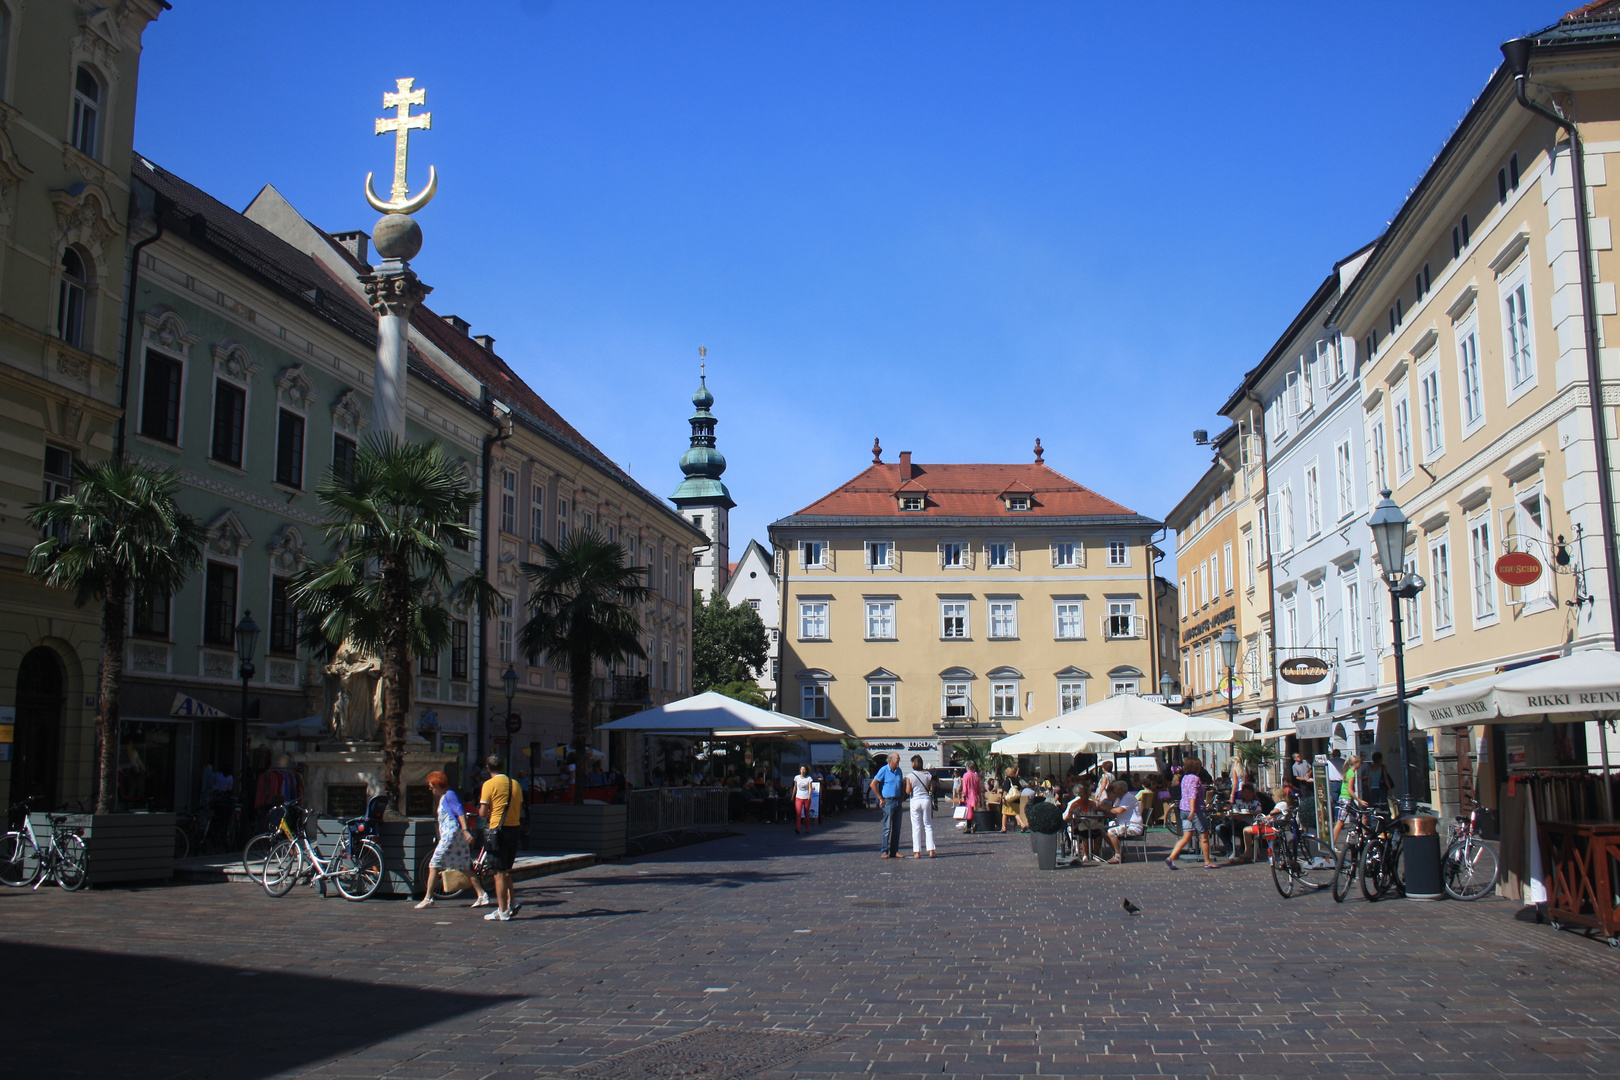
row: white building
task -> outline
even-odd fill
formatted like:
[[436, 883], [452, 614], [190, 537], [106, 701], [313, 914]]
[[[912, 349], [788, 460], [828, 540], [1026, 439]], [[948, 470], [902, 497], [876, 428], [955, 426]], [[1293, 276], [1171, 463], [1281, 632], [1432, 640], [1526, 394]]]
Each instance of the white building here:
[[756, 673], [756, 682], [775, 703], [780, 675], [780, 603], [779, 582], [770, 552], [756, 541], [750, 540], [740, 560], [734, 565], [723, 593], [729, 605], [737, 606], [745, 604], [757, 612], [766, 627], [769, 645], [768, 659], [764, 670]]

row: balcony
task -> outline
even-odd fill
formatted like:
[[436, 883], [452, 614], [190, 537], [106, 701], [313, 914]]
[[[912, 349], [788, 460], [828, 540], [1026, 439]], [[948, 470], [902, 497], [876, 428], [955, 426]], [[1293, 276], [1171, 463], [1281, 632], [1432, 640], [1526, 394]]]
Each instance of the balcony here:
[[592, 701], [619, 703], [641, 703], [649, 700], [649, 677], [645, 675], [614, 675], [594, 679], [592, 687]]

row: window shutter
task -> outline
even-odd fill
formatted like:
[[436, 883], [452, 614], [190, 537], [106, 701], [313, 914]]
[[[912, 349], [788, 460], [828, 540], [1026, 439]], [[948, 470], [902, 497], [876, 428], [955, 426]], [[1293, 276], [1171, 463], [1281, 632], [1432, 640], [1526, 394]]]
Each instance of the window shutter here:
[[799, 558], [798, 563], [800, 569], [807, 569], [807, 545], [802, 540], [798, 545]]
[[972, 571], [975, 565], [975, 559], [974, 550], [970, 541], [964, 540], [962, 545], [963, 549], [963, 557], [965, 569]]
[[1266, 496], [1266, 505], [1267, 523], [1266, 540], [1268, 547], [1268, 554], [1280, 550], [1279, 542], [1278, 509], [1280, 502], [1280, 495], [1273, 493]]
[[936, 546], [937, 565], [942, 569], [944, 568], [944, 555], [943, 551], [945, 542], [941, 541]]
[[1058, 546], [1057, 541], [1052, 541], [1049, 547], [1050, 561], [1053, 568], [1059, 567], [1058, 550]]
[[1008, 553], [1009, 567], [1015, 570], [1019, 569], [1019, 554], [1016, 542], [1008, 542]]
[[1075, 551], [1076, 565], [1083, 568], [1086, 564], [1086, 547], [1083, 539], [1077, 538], [1075, 542]]
[[887, 545], [888, 557], [887, 566], [898, 571], [900, 568], [900, 552], [897, 542], [891, 542]]
[[823, 547], [825, 568], [831, 571], [835, 569], [835, 554], [834, 547], [829, 541]]

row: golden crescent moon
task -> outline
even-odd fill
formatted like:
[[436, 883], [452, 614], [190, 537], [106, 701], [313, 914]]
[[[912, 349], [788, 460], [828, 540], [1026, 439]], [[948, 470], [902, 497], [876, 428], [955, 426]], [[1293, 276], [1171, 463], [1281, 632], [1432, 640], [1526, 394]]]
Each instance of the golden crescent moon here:
[[430, 165], [430, 175], [426, 187], [416, 196], [397, 202], [386, 202], [376, 196], [373, 189], [373, 173], [368, 173], [364, 184], [366, 200], [374, 210], [384, 213], [412, 214], [426, 206], [436, 192], [437, 182], [436, 169]]

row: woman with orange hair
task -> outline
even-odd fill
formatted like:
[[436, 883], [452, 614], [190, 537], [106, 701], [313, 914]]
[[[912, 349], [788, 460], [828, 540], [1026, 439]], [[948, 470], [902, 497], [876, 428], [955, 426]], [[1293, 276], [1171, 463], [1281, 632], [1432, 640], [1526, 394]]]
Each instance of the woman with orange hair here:
[[[447, 774], [435, 770], [427, 776], [426, 781], [437, 802], [438, 842], [429, 864], [423, 899], [414, 906], [419, 909], [429, 908], [434, 902], [434, 890], [441, 871], [452, 869], [467, 873], [471, 868], [470, 845], [473, 837], [467, 822], [464, 809], [456, 792], [451, 790]], [[487, 906], [491, 901], [481, 882], [468, 873], [479, 894], [472, 907]]]

